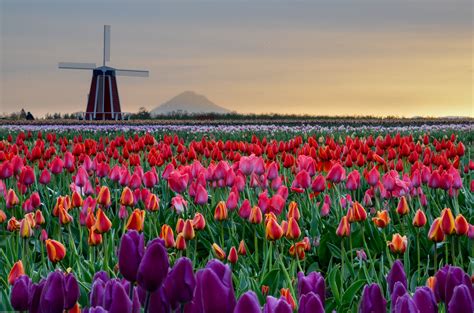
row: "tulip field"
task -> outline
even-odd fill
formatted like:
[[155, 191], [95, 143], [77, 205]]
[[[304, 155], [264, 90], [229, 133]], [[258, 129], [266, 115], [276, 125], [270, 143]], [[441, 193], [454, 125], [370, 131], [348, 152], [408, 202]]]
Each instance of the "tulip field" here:
[[336, 127], [259, 125], [192, 126], [180, 125], [127, 126], [31, 125], [0, 126], [0, 311], [57, 312], [122, 312], [251, 313], [388, 312], [453, 313], [474, 312], [474, 126], [469, 123], [461, 125], [430, 125], [411, 127]]

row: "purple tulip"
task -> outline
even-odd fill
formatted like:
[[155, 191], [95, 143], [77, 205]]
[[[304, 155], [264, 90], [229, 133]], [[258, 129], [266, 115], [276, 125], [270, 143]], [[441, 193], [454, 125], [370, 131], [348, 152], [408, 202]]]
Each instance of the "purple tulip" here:
[[396, 260], [393, 265], [387, 277], [387, 281], [390, 294], [391, 293], [393, 292], [394, 286], [396, 282], [401, 282], [404, 286], [406, 290], [407, 286], [407, 280], [403, 264], [400, 260]]
[[59, 271], [54, 271], [49, 274], [45, 284], [42, 291], [40, 302], [41, 309], [43, 313], [62, 313], [64, 309], [64, 297], [65, 299], [64, 290], [64, 274]]
[[398, 298], [399, 298], [407, 294], [407, 291], [404, 285], [400, 282], [396, 282], [392, 292], [391, 295], [391, 305], [393, 310], [394, 308]]
[[41, 278], [40, 282], [30, 284], [29, 297], [29, 312], [32, 313], [36, 313], [41, 312], [40, 305], [40, 301], [43, 288], [46, 282], [46, 280]]
[[188, 302], [193, 299], [194, 292], [196, 285], [196, 279], [193, 272], [193, 265], [190, 259], [183, 257], [178, 259], [169, 273], [163, 285], [163, 289], [166, 296], [173, 310], [176, 310], [179, 304], [183, 304]]
[[163, 287], [161, 287], [161, 288], [157, 290], [150, 294], [150, 300], [148, 310], [149, 313], [162, 313], [171, 312], [171, 309], [169, 304], [164, 293]]
[[263, 309], [263, 313], [292, 313], [293, 311], [291, 307], [286, 300], [282, 299], [277, 299], [271, 296], [267, 296], [266, 303]]
[[211, 260], [206, 266], [206, 268], [202, 271], [200, 285], [201, 283], [201, 296], [203, 313], [220, 313], [233, 312], [236, 303], [232, 281], [232, 272], [228, 265], [225, 265], [219, 261], [215, 260]]
[[110, 280], [108, 273], [104, 271], [98, 271], [100, 272], [96, 272], [93, 278], [93, 282], [94, 282], [98, 279], [101, 279], [104, 283]]
[[438, 271], [435, 275], [436, 279], [435, 290], [435, 294], [438, 301], [442, 301], [448, 304], [452, 298], [455, 287], [462, 284], [466, 286], [470, 292], [472, 297], [474, 297], [474, 289], [471, 283], [470, 276], [461, 269], [462, 268], [446, 265]]
[[130, 312], [132, 309], [132, 302], [129, 297], [125, 289], [121, 283], [118, 279], [112, 279], [107, 282], [106, 285], [104, 300], [104, 307], [109, 313]]
[[144, 254], [144, 235], [139, 233], [134, 230], [130, 230], [122, 236], [118, 253], [118, 261], [120, 273], [124, 276], [123, 277], [129, 281], [134, 282], [137, 280], [137, 274], [139, 266]]
[[69, 273], [65, 276], [64, 280], [65, 294], [65, 304], [64, 309], [68, 310], [74, 307], [80, 296], [80, 291], [78, 283], [73, 273]]
[[237, 303], [233, 312], [236, 313], [261, 313], [262, 311], [256, 294], [252, 291], [248, 291], [241, 296]]
[[310, 292], [305, 294], [300, 297], [298, 313], [323, 313], [325, 312], [324, 307], [320, 299], [319, 295], [313, 292]]
[[393, 312], [396, 313], [419, 313], [419, 311], [415, 303], [409, 294], [405, 294], [397, 299], [394, 308]]
[[10, 299], [11, 305], [15, 310], [19, 311], [23, 311], [28, 309], [30, 285], [32, 280], [26, 275], [22, 275], [16, 279], [11, 290]]
[[84, 309], [83, 313], [107, 313], [109, 312], [102, 307], [100, 306], [96, 306], [98, 307], [93, 307]]
[[454, 288], [454, 291], [451, 300], [448, 305], [448, 313], [472, 313], [474, 310], [474, 300], [472, 297], [471, 292], [467, 286], [463, 285], [459, 285]]
[[298, 272], [298, 294], [300, 298], [305, 294], [312, 292], [319, 296], [319, 299], [324, 307], [325, 301], [325, 279], [320, 273], [316, 272], [312, 272], [305, 277], [303, 272]]
[[378, 284], [375, 283], [365, 286], [363, 291], [362, 298], [359, 308], [359, 313], [386, 313], [386, 306], [387, 302], [382, 293], [380, 288]]
[[102, 279], [98, 278], [92, 284], [92, 285], [89, 297], [90, 305], [93, 307], [100, 306], [104, 306], [104, 302], [105, 288], [106, 284]]
[[438, 311], [438, 307], [436, 302], [435, 297], [432, 291], [429, 287], [423, 286], [425, 287], [418, 287], [415, 292], [413, 296], [413, 299], [418, 308], [420, 312], [418, 313], [437, 313]]
[[169, 265], [168, 254], [164, 245], [164, 241], [160, 239], [154, 239], [148, 243], [145, 253], [138, 268], [137, 279], [138, 284], [148, 292], [153, 292], [160, 288], [168, 273]]

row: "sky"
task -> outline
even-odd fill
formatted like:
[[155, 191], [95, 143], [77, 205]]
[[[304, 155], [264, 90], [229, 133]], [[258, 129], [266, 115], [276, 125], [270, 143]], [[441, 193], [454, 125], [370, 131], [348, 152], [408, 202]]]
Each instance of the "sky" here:
[[18, 111], [23, 108], [37, 116], [55, 112], [67, 113], [84, 111], [91, 80], [91, 71], [58, 70], [57, 63], [63, 61], [97, 63], [102, 62], [103, 24], [111, 24], [111, 66], [128, 69], [145, 69], [150, 71], [149, 78], [119, 77], [118, 82], [122, 112], [136, 112], [142, 106], [150, 110], [180, 93], [189, 89], [204, 95], [216, 104], [240, 113], [288, 113], [322, 115], [429, 116], [474, 116], [473, 93], [473, 10], [471, 1], [408, 0], [296, 1], [230, 1], [172, 1], [0, 0], [0, 113]]

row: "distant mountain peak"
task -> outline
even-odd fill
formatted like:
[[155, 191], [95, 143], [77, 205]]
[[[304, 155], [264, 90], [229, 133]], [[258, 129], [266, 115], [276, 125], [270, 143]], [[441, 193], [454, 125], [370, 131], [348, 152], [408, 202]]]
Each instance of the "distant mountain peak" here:
[[181, 112], [184, 113], [218, 113], [223, 114], [231, 111], [218, 105], [214, 103], [205, 96], [197, 93], [193, 91], [188, 90], [181, 93], [164, 103], [153, 109], [151, 112], [152, 115], [164, 114], [177, 113]]

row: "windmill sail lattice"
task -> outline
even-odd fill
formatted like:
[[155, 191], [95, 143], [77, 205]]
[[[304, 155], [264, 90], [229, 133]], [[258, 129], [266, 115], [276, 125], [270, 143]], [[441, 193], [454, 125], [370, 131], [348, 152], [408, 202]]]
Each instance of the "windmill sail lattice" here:
[[141, 70], [116, 69], [105, 64], [110, 61], [110, 25], [104, 25], [103, 65], [97, 68], [95, 63], [87, 63], [59, 62], [58, 67], [62, 69], [92, 70], [92, 77], [88, 99], [84, 118], [88, 120], [116, 120], [123, 119], [124, 116], [121, 110], [120, 101], [118, 92], [116, 76], [149, 77], [149, 71]]

